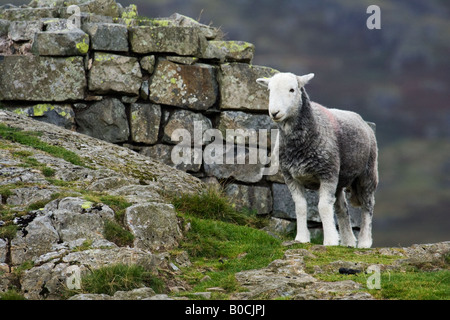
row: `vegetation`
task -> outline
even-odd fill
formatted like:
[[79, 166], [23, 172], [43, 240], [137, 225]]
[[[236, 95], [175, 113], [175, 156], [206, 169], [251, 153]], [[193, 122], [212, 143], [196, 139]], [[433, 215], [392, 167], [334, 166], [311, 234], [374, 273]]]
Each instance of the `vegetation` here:
[[82, 289], [70, 292], [70, 294], [83, 293], [91, 293], [113, 295], [117, 291], [127, 291], [146, 286], [152, 288], [157, 293], [161, 293], [164, 289], [164, 283], [149, 271], [145, 270], [142, 266], [136, 265], [132, 265], [116, 264], [118, 265], [107, 266], [94, 270], [83, 277], [82, 276], [81, 285]]
[[[186, 235], [181, 247], [188, 252], [192, 262], [192, 267], [183, 268], [181, 278], [192, 286], [191, 291], [180, 294], [192, 298], [199, 298], [191, 293], [198, 292], [204, 292], [207, 288], [214, 287], [223, 288], [225, 292], [213, 292], [212, 297], [216, 299], [228, 299], [230, 294], [243, 290], [235, 279], [235, 273], [246, 270], [264, 268], [271, 262], [282, 257], [287, 248], [282, 245], [283, 240], [272, 236], [261, 230], [248, 226], [254, 224], [248, 222], [248, 216], [244, 213], [237, 212], [220, 194], [210, 190], [200, 195], [183, 195], [174, 199], [173, 202], [183, 220], [185, 225], [189, 224], [190, 228]], [[365, 266], [376, 264], [392, 265], [400, 256], [384, 255], [373, 249], [348, 248], [339, 246], [333, 247], [323, 247], [319, 250], [312, 251], [314, 244], [295, 244], [290, 248], [302, 248], [313, 252], [314, 257], [305, 257], [305, 271], [320, 280], [327, 281], [353, 280], [363, 285], [363, 290], [368, 292], [378, 299], [410, 299], [414, 300], [431, 299], [450, 299], [450, 258], [446, 258], [439, 267], [444, 270], [428, 272], [417, 266], [410, 266], [404, 271], [381, 271], [381, 289], [367, 289], [368, 274], [363, 271], [356, 274], [339, 274], [332, 268], [328, 267], [333, 261], [349, 261]], [[224, 212], [230, 213], [234, 216], [231, 220], [224, 218]], [[322, 269], [320, 273], [314, 273], [318, 268]]]
[[[0, 137], [4, 139], [19, 143], [23, 145], [29, 146], [34, 148], [48, 153], [56, 157], [61, 158], [75, 165], [86, 166], [83, 160], [75, 153], [58, 146], [51, 145], [40, 140], [37, 133], [26, 132], [0, 124]], [[34, 164], [36, 163], [31, 160]]]

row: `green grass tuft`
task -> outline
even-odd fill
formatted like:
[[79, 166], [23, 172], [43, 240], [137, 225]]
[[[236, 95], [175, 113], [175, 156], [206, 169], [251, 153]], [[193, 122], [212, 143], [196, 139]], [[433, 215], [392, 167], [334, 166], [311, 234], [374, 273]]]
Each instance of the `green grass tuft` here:
[[150, 272], [146, 270], [141, 266], [137, 265], [130, 265], [118, 264], [116, 265], [102, 267], [82, 277], [81, 286], [82, 287], [81, 291], [85, 293], [89, 293], [113, 295], [117, 291], [127, 291], [142, 287], [151, 287], [156, 293], [160, 293], [164, 291], [164, 282]]
[[75, 165], [87, 167], [83, 160], [75, 153], [58, 146], [51, 145], [40, 140], [35, 133], [26, 132], [0, 124], [0, 138], [1, 138], [15, 142], [46, 152], [56, 157], [61, 158]]

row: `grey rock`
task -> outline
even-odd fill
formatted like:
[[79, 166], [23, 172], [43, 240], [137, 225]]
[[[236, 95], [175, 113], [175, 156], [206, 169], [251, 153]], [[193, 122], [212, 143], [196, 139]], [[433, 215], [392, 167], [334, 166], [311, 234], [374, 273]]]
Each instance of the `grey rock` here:
[[[254, 142], [259, 143], [259, 139], [260, 129], [266, 129], [267, 131], [266, 147], [271, 145], [271, 140], [270, 129], [274, 128], [273, 123], [268, 115], [262, 114], [252, 114], [240, 111], [222, 111], [219, 118], [218, 127], [226, 141], [234, 142], [240, 144], [248, 143], [248, 139], [250, 136], [254, 137]], [[234, 132], [238, 133], [240, 130], [247, 135], [242, 135], [236, 134], [235, 136], [227, 134], [227, 130], [235, 130]]]
[[[204, 151], [204, 170], [207, 175], [216, 177], [220, 179], [226, 179], [232, 177], [238, 181], [249, 183], [255, 183], [261, 181], [263, 175], [261, 170], [264, 166], [258, 161], [258, 149], [253, 147], [245, 148], [235, 147], [234, 145], [224, 147], [208, 148], [214, 145], [211, 144], [206, 147]], [[216, 158], [217, 154], [221, 154], [220, 158]], [[218, 153], [214, 155], [210, 155], [210, 153]]]
[[199, 51], [199, 34], [196, 27], [188, 27], [166, 26], [160, 27], [142, 26], [140, 27], [131, 27], [129, 31], [130, 42], [132, 51], [139, 54], [156, 53], [162, 52], [167, 53], [175, 53], [179, 55], [189, 56], [196, 55]]
[[216, 103], [218, 93], [218, 87], [215, 75], [215, 67], [203, 64], [187, 65], [182, 65], [166, 60], [159, 60], [153, 75], [149, 82], [150, 93], [149, 98], [151, 102], [199, 110], [206, 110]]
[[32, 51], [35, 55], [44, 56], [70, 56], [85, 55], [88, 53], [90, 44], [89, 39], [89, 35], [78, 29], [71, 30], [55, 31], [37, 32], [35, 35]]
[[150, 56], [145, 56], [140, 59], [140, 64], [142, 69], [146, 71], [150, 74], [151, 74], [154, 72], [155, 64], [156, 60], [154, 55], [148, 55]]
[[50, 201], [53, 194], [61, 190], [57, 189], [59, 188], [51, 187], [45, 188], [34, 186], [28, 187], [13, 189], [11, 190], [12, 194], [7, 198], [6, 203], [7, 204], [12, 206], [16, 206], [25, 207], [31, 204], [41, 202]]
[[216, 38], [219, 34], [219, 30], [216, 28], [212, 27], [202, 24], [195, 20], [189, 17], [182, 15], [178, 13], [175, 13], [169, 17], [172, 19], [174, 24], [178, 26], [185, 27], [194, 27], [198, 28], [200, 33], [207, 39], [211, 40]]
[[68, 300], [78, 300], [95, 301], [102, 300], [100, 301], [107, 300], [112, 300], [112, 297], [106, 294], [91, 294], [85, 293], [87, 294], [77, 294], [69, 298]]
[[62, 58], [31, 56], [5, 56], [0, 65], [0, 73], [2, 76], [0, 79], [0, 100], [42, 101], [61, 101], [80, 100], [84, 99], [84, 94], [86, 87], [86, 82], [83, 57], [72, 57]]
[[277, 71], [267, 67], [255, 66], [242, 63], [230, 63], [226, 64], [222, 64], [220, 68], [219, 78], [221, 99], [220, 109], [241, 110], [268, 110], [268, 91], [256, 83], [257, 78], [273, 76]]
[[201, 163], [194, 163], [194, 152], [191, 153], [190, 163], [180, 163], [175, 165], [172, 160], [172, 153], [174, 146], [170, 145], [162, 144], [158, 144], [148, 147], [141, 147], [140, 153], [147, 156], [164, 163], [179, 170], [187, 172], [198, 172], [201, 167]]
[[150, 202], [164, 202], [163, 198], [162, 198], [158, 192], [162, 191], [153, 185], [139, 185], [133, 184], [135, 185], [130, 185], [118, 188], [110, 192], [111, 195], [115, 195], [123, 197], [129, 202], [133, 203]]
[[263, 230], [278, 234], [286, 234], [291, 232], [295, 230], [296, 226], [295, 222], [284, 219], [277, 218], [273, 217], [271, 217], [268, 224]]
[[190, 134], [191, 142], [187, 141], [183, 141], [183, 145], [188, 145], [193, 144], [197, 142], [203, 144], [203, 135], [205, 131], [212, 128], [212, 123], [210, 119], [199, 113], [195, 113], [191, 111], [185, 110], [177, 110], [171, 113], [168, 121], [164, 128], [164, 134], [163, 141], [169, 143], [173, 144], [177, 144], [182, 141], [172, 141], [172, 135], [176, 129], [185, 129]]
[[42, 30], [44, 24], [38, 20], [36, 21], [12, 21], [9, 26], [8, 37], [12, 40], [17, 42], [20, 41], [30, 41], [34, 39], [34, 34]]
[[139, 95], [142, 81], [142, 75], [139, 63], [137, 58], [113, 54], [98, 52], [96, 52], [94, 58], [93, 64], [89, 74], [89, 90], [90, 90], [98, 94], [113, 93]]
[[90, 35], [91, 39], [92, 49], [101, 51], [124, 52], [128, 52], [129, 47], [128, 44], [128, 31], [126, 26], [118, 24], [108, 23], [88, 23], [83, 25], [83, 29]]
[[130, 110], [131, 117], [130, 122], [131, 134], [131, 138], [134, 142], [150, 144], [155, 144], [158, 140], [158, 136], [160, 128], [161, 116], [161, 109], [159, 105], [151, 104], [135, 103], [131, 105]]
[[32, 220], [29, 224], [16, 234], [16, 237], [11, 240], [11, 247], [10, 251], [11, 255], [11, 265], [19, 265], [26, 261], [33, 260], [45, 253], [51, 251], [52, 245], [57, 243], [60, 238], [49, 217], [45, 215], [39, 215]]
[[128, 140], [129, 134], [129, 127], [126, 115], [125, 106], [118, 99], [112, 98], [108, 98], [93, 104], [91, 107], [83, 110], [77, 114], [76, 121], [78, 125], [78, 131], [96, 138], [115, 143]]
[[231, 201], [237, 209], [242, 209], [255, 210], [257, 214], [269, 214], [272, 210], [272, 195], [269, 187], [257, 186], [234, 184], [230, 184], [225, 187], [225, 193], [229, 196]]
[[9, 8], [11, 9], [6, 9], [2, 11], [1, 15], [2, 19], [5, 19], [11, 21], [24, 21], [37, 20], [43, 18], [59, 18], [59, 10], [55, 8]]
[[128, 291], [119, 291], [115, 292], [113, 296], [113, 300], [142, 300], [150, 298], [156, 295], [156, 294], [152, 288], [144, 287]]
[[114, 211], [107, 206], [102, 204], [94, 204], [80, 198], [65, 198], [57, 202], [58, 204], [57, 209], [49, 212], [53, 224], [60, 237], [61, 241], [73, 241], [82, 238], [94, 240], [95, 239], [103, 239], [103, 233], [105, 220], [110, 220], [114, 219]]
[[134, 247], [146, 250], [154, 250], [169, 249], [178, 245], [178, 242], [181, 237], [181, 232], [179, 228], [175, 211], [172, 205], [161, 203], [148, 203], [136, 204], [126, 209], [125, 218], [128, 227], [135, 236]]
[[207, 59], [217, 59], [223, 62], [238, 62], [251, 63], [254, 54], [255, 48], [253, 44], [247, 42], [241, 41], [208, 41], [205, 49], [204, 47], [202, 54], [202, 58]]
[[0, 264], [2, 264], [6, 262], [6, 258], [8, 250], [8, 246], [7, 240], [3, 239], [0, 239]]
[[21, 107], [15, 106], [11, 108], [9, 106], [8, 109], [18, 114], [22, 115], [26, 115], [36, 120], [41, 121], [57, 125], [65, 128], [71, 130], [75, 128], [75, 114], [70, 104], [39, 104], [31, 106], [25, 107]]

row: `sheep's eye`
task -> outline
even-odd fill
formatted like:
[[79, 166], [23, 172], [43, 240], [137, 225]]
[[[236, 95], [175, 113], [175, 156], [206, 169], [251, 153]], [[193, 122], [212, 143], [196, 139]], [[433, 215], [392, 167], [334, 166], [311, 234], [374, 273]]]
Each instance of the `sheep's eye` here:
[[296, 91], [294, 89], [290, 89], [289, 92], [294, 93]]

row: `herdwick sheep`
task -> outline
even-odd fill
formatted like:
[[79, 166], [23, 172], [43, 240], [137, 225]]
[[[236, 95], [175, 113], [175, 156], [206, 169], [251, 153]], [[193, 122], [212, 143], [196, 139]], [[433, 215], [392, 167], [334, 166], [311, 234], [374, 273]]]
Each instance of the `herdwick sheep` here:
[[319, 194], [318, 208], [324, 231], [324, 245], [339, 245], [339, 238], [334, 219], [334, 210], [338, 221], [341, 245], [356, 247], [356, 240], [352, 231], [345, 194], [345, 190], [351, 192], [350, 202], [354, 205], [362, 208], [361, 227], [358, 239], [358, 247], [367, 248], [372, 246], [372, 218], [375, 200], [374, 195], [378, 182], [377, 155], [377, 144], [374, 132], [366, 122], [357, 114], [353, 112], [326, 108], [310, 100], [304, 87], [314, 76], [314, 74], [299, 76], [289, 73], [279, 73], [270, 78], [261, 78], [256, 81], [269, 89], [269, 116], [277, 123], [279, 130], [278, 142], [279, 166], [294, 201], [297, 220], [297, 231], [296, 240], [303, 243], [310, 242], [310, 235], [307, 225], [307, 202], [305, 196], [305, 188], [318, 190]]

